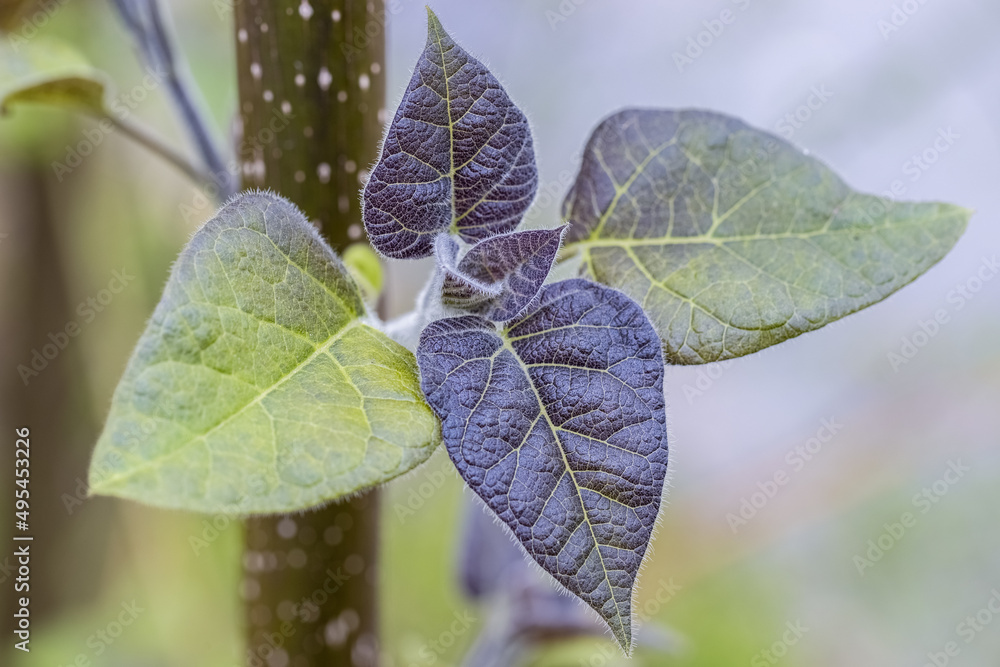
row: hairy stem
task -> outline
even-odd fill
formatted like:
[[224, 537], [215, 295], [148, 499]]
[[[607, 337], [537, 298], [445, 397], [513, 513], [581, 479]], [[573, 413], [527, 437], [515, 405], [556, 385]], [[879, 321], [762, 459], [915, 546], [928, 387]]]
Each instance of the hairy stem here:
[[112, 114], [96, 115], [92, 116], [98, 120], [108, 120], [125, 135], [171, 164], [188, 177], [199, 186], [205, 186], [213, 183], [212, 177], [200, 170], [185, 157], [173, 149], [168, 143], [140, 124], [116, 117]]
[[[180, 51], [174, 48], [173, 39], [167, 28], [158, 0], [114, 0], [114, 4], [126, 27], [132, 35], [146, 63], [160, 74], [184, 124], [209, 174], [208, 181], [213, 184], [221, 200], [225, 200], [235, 192], [236, 184], [225, 166], [220, 148], [213, 136], [205, 113], [200, 93], [192, 83], [188, 69]], [[199, 173], [198, 183], [205, 184], [206, 178]]]

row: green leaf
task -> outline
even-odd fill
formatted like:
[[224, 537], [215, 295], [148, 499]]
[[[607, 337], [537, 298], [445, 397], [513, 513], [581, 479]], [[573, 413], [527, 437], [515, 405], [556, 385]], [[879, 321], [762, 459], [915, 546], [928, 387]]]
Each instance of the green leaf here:
[[343, 255], [343, 262], [362, 292], [365, 302], [372, 304], [376, 303], [383, 287], [383, 270], [378, 256], [368, 243], [360, 242], [347, 247]]
[[440, 440], [438, 421], [422, 398], [414, 356], [361, 319], [365, 313], [360, 294], [345, 268], [298, 210], [285, 200], [269, 193], [248, 193], [233, 199], [190, 240], [172, 271], [163, 296], [139, 342], [113, 398], [110, 415], [95, 452], [90, 471], [91, 491], [166, 507], [246, 513], [293, 511], [336, 499], [398, 476], [425, 460]]
[[972, 211], [948, 204], [898, 202], [853, 191], [825, 165], [782, 140], [724, 115], [694, 110], [624, 110], [601, 122], [587, 143], [579, 176], [564, 201], [563, 216], [571, 225], [566, 250], [582, 254], [581, 275], [623, 290], [643, 306], [661, 337], [669, 363], [700, 364], [749, 354], [822, 326], [878, 302], [918, 277], [947, 253], [963, 232]]
[[12, 106], [19, 104], [41, 104], [85, 111], [97, 115], [105, 115], [106, 75], [92, 66], [76, 51], [61, 41], [36, 36], [33, 40], [15, 39], [0, 42], [0, 112], [7, 113]]

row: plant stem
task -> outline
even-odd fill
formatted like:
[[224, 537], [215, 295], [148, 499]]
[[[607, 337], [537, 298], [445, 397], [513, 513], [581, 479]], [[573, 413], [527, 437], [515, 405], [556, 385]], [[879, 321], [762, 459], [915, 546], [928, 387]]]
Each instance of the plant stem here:
[[[364, 170], [375, 161], [384, 115], [384, 9], [382, 0], [244, 0], [234, 3], [240, 109], [244, 140], [238, 150], [245, 187], [269, 188], [290, 199], [312, 219], [335, 250], [362, 238], [359, 194]], [[281, 639], [279, 663], [290, 667], [379, 665], [377, 598], [378, 493], [370, 492], [354, 499], [291, 517], [261, 517], [246, 521], [245, 588], [248, 653], [265, 665], [273, 638]]]
[[118, 118], [111, 114], [99, 115], [92, 115], [96, 120], [108, 120], [125, 135], [159, 156], [177, 168], [199, 186], [206, 186], [215, 183], [209, 175], [201, 171], [185, 157], [175, 150], [171, 146], [142, 125]]
[[225, 200], [237, 190], [234, 180], [225, 167], [221, 151], [210, 130], [210, 124], [204, 112], [200, 92], [191, 82], [191, 78], [182, 53], [174, 47], [172, 36], [168, 30], [158, 0], [114, 0], [114, 4], [126, 27], [132, 35], [147, 65], [156, 70], [166, 83], [167, 89], [178, 111], [182, 121], [189, 133], [209, 175], [208, 177], [200, 176], [199, 183], [209, 182], [216, 186], [220, 199]]

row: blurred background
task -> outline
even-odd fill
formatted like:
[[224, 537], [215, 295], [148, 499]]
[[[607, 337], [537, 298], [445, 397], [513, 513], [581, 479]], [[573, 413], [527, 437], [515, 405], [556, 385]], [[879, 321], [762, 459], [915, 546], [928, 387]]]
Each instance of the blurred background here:
[[[435, 0], [433, 7], [453, 37], [490, 67], [532, 121], [542, 180], [529, 224], [553, 227], [588, 133], [602, 117], [624, 106], [699, 107], [722, 111], [790, 139], [831, 166], [854, 188], [908, 199], [949, 201], [976, 210], [965, 236], [939, 265], [882, 304], [756, 355], [721, 364], [666, 369], [673, 466], [669, 496], [637, 593], [641, 619], [670, 650], [640, 649], [629, 664], [609, 640], [574, 640], [532, 658], [541, 665], [1000, 665], [1000, 616], [988, 607], [1000, 598], [1000, 284], [996, 263], [1000, 250], [1000, 74], [1000, 5], [982, 0], [863, 0], [661, 2], [582, 0]], [[104, 134], [68, 173], [59, 169], [97, 125], [67, 112], [37, 108], [0, 118], [0, 431], [12, 446], [14, 426], [32, 427], [37, 551], [31, 654], [14, 651], [6, 608], [0, 662], [13, 665], [219, 666], [241, 664], [241, 526], [235, 521], [206, 534], [206, 517], [84, 496], [91, 450], [124, 364], [157, 300], [175, 255], [215, 206], [173, 169], [117, 133]], [[383, 499], [382, 602], [384, 665], [458, 665], [489, 614], [462, 597], [455, 575], [464, 490], [443, 451], [427, 464], [386, 487]], [[237, 101], [231, 2], [170, 1], [169, 12], [221, 138], [231, 136]], [[36, 32], [68, 39], [113, 78], [120, 94], [138, 89], [145, 74], [123, 29], [105, 1], [52, 0]], [[394, 110], [425, 39], [424, 2], [387, 0], [388, 96]], [[184, 149], [185, 137], [162, 90], [152, 89], [133, 113]], [[426, 264], [389, 265], [391, 313], [408, 311]], [[36, 377], [23, 378], [16, 369], [72, 321], [81, 331]], [[116, 271], [133, 277], [107, 304], [85, 305], [108, 287]], [[6, 546], [0, 556], [4, 600], [12, 595]], [[0, 494], [12, 496], [11, 466], [4, 465]], [[124, 608], [135, 622], [114, 630]], [[0, 525], [9, 536], [11, 517], [4, 511]]]

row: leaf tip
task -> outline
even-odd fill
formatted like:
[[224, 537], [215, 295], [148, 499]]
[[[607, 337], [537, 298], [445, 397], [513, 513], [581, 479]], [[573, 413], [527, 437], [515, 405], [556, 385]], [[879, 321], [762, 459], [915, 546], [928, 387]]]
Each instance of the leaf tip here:
[[630, 612], [627, 617], [623, 617], [618, 613], [610, 616], [606, 616], [598, 610], [596, 610], [603, 621], [611, 632], [612, 637], [624, 654], [625, 658], [629, 659], [633, 657], [634, 645], [634, 625]]
[[92, 498], [96, 496], [107, 495], [111, 495], [108, 491], [105, 481], [99, 478], [95, 479], [93, 474], [88, 475], [86, 495], [87, 498]]
[[447, 34], [444, 29], [442, 24], [438, 17], [429, 5], [425, 5], [428, 17], [428, 40], [436, 40]]

